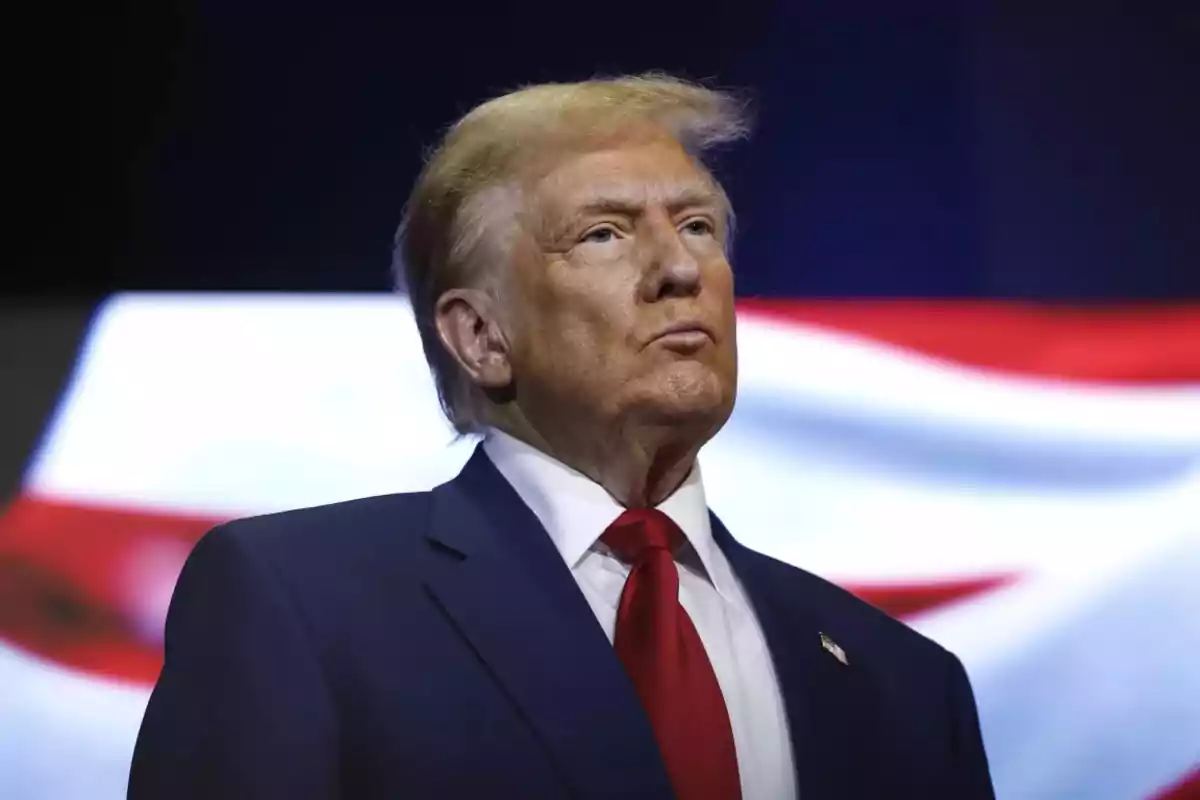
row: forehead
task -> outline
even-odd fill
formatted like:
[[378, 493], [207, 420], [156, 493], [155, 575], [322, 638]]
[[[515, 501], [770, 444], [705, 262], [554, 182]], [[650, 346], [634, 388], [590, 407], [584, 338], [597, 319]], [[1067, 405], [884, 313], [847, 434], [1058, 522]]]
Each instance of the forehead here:
[[550, 214], [568, 214], [602, 199], [638, 206], [668, 204], [681, 198], [719, 203], [719, 191], [708, 173], [694, 161], [678, 143], [670, 139], [613, 146], [569, 155], [559, 160], [533, 184], [533, 195], [541, 211]]

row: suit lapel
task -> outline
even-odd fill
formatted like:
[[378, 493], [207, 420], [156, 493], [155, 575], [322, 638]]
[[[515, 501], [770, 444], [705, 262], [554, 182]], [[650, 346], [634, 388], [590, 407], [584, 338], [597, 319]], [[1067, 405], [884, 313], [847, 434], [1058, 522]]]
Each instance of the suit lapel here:
[[822, 645], [822, 632], [835, 642], [844, 641], [814, 606], [813, 597], [804, 591], [801, 573], [739, 544], [713, 514], [712, 525], [714, 538], [732, 565], [753, 604], [775, 666], [788, 717], [799, 796], [805, 800], [885, 796], [874, 768], [881, 758], [872, 735], [879, 727], [872, 718], [878, 707], [867, 666], [855, 661], [855, 652], [848, 652], [846, 665]]
[[435, 490], [429, 536], [443, 551], [426, 574], [427, 585], [458, 630], [471, 644], [536, 733], [575, 794], [584, 798], [671, 798], [671, 789], [650, 727], [631, 684], [594, 615], [545, 530], [479, 448], [455, 480]]

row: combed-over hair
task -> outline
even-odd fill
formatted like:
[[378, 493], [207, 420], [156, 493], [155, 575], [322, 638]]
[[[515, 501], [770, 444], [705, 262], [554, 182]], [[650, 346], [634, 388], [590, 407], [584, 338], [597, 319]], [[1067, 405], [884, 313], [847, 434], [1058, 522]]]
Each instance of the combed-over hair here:
[[[429, 155], [406, 204], [393, 251], [393, 270], [398, 286], [409, 295], [422, 343], [445, 413], [459, 434], [481, 431], [487, 402], [440, 341], [434, 319], [437, 300], [446, 290], [468, 286], [489, 286], [507, 257], [507, 247], [519, 211], [520, 177], [533, 166], [562, 155], [618, 140], [638, 130], [653, 130], [674, 138], [704, 169], [702, 157], [716, 146], [742, 139], [750, 132], [746, 104], [736, 96], [661, 73], [641, 75], [529, 86], [482, 103], [456, 122]], [[733, 215], [722, 193], [731, 225]]]

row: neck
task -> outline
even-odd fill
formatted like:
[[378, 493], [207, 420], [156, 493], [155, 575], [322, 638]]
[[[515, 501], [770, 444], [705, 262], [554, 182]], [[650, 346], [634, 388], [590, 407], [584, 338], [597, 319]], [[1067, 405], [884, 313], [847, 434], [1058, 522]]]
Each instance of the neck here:
[[656, 506], [661, 503], [681, 485], [693, 468], [697, 454], [704, 439], [688, 435], [677, 426], [658, 424], [627, 424], [612, 432], [596, 425], [605, 435], [579, 435], [578, 431], [587, 426], [572, 425], [570, 431], [556, 429], [552, 426], [534, 426], [521, 415], [507, 416], [495, 421], [493, 426], [538, 449], [590, 478], [605, 489], [616, 501], [627, 508]]

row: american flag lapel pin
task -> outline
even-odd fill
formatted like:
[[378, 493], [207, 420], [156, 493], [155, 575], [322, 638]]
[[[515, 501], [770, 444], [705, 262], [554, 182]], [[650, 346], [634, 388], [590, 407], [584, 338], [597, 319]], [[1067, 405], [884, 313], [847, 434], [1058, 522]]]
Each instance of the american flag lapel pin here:
[[828, 652], [840, 662], [844, 665], [848, 666], [849, 662], [845, 652], [840, 645], [839, 645], [823, 632], [819, 633], [822, 648]]

